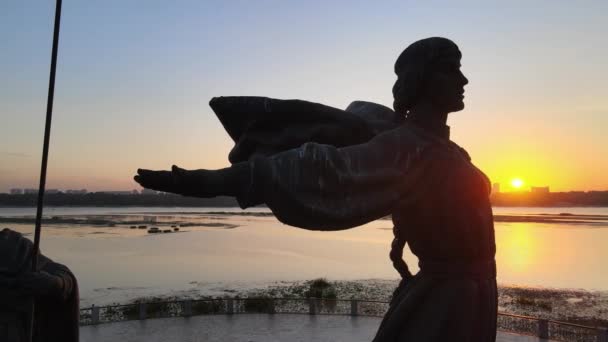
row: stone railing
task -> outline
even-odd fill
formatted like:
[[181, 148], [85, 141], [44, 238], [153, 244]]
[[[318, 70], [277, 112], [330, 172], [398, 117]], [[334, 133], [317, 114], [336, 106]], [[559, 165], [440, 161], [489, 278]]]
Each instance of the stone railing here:
[[[239, 298], [169, 301], [139, 303], [135, 304], [104, 306], [96, 306], [80, 309], [80, 325], [89, 325], [132, 320], [143, 320], [152, 318], [183, 317], [202, 315], [261, 313], [276, 314], [342, 315], [382, 317], [388, 309], [389, 303], [380, 301], [303, 298]], [[498, 330], [512, 332], [560, 341], [593, 342], [608, 342], [608, 330], [604, 328], [598, 328], [525, 316], [499, 313], [498, 318]]]

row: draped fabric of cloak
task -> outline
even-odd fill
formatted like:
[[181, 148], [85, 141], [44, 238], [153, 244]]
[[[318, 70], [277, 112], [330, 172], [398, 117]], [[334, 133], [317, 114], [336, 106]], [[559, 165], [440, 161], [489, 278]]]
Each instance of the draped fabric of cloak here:
[[209, 103], [230, 136], [235, 141], [235, 146], [229, 154], [230, 163], [245, 161], [255, 156], [269, 156], [289, 149], [298, 147], [307, 142], [314, 142], [342, 147], [366, 142], [374, 136], [383, 131], [395, 128], [403, 121], [402, 117], [386, 107], [374, 103], [355, 101], [345, 111], [325, 105], [299, 100], [281, 100], [264, 97], [235, 96], [213, 98]]
[[[429, 131], [406, 119], [388, 129], [373, 131], [373, 125], [364, 123], [361, 130], [355, 130], [354, 137], [360, 139], [359, 143], [348, 145], [308, 142], [296, 148], [281, 150], [281, 146], [269, 144], [274, 153], [250, 151], [246, 159], [250, 165], [252, 184], [237, 198], [242, 208], [265, 202], [279, 220], [286, 224], [312, 230], [337, 230], [351, 228], [391, 214], [396, 240], [408, 243], [412, 253], [418, 257], [420, 270], [415, 276], [405, 276], [395, 293], [375, 338], [374, 342], [403, 341], [495, 341], [497, 306], [494, 227], [489, 197], [489, 182], [486, 176], [471, 163], [468, 154], [449, 139], [447, 129]], [[309, 110], [309, 117], [322, 117], [327, 108], [308, 103], [303, 111], [295, 111], [297, 118], [288, 119], [295, 123]], [[273, 112], [273, 101], [269, 101], [264, 113]], [[279, 106], [281, 115], [290, 115], [289, 111]], [[355, 134], [369, 130], [372, 137]], [[216, 114], [228, 109], [215, 106]], [[347, 122], [343, 127], [360, 127]]]

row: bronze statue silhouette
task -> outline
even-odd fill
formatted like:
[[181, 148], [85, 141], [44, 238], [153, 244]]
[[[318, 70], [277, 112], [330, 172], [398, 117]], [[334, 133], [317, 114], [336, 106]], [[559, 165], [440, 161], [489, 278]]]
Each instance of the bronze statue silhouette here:
[[[404, 50], [395, 63], [396, 81], [393, 87], [394, 110], [368, 102], [353, 102], [346, 111], [305, 101], [247, 97], [224, 97], [211, 99], [210, 104], [235, 142], [229, 158], [233, 166], [218, 170], [187, 170], [174, 166], [171, 171], [138, 170], [135, 180], [144, 187], [188, 196], [207, 197], [222, 195], [235, 196], [243, 209], [264, 202], [282, 223], [307, 229], [330, 231], [350, 228], [392, 214], [394, 237], [389, 257], [403, 279], [394, 294], [389, 308], [373, 341], [495, 341], [496, 332], [497, 298], [493, 218], [489, 198], [490, 187], [488, 178], [471, 163], [466, 151], [450, 140], [447, 114], [464, 109], [464, 86], [469, 82], [460, 69], [461, 54], [456, 44], [447, 39], [434, 37], [417, 41]], [[420, 271], [413, 276], [401, 257], [406, 243], [419, 260]]]

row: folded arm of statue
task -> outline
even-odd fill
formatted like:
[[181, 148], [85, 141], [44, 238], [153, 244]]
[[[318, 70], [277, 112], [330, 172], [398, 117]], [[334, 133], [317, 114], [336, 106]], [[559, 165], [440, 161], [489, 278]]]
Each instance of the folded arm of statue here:
[[39, 259], [42, 267], [38, 272], [25, 272], [16, 279], [16, 285], [20, 293], [37, 296], [46, 296], [51, 297], [65, 301], [69, 300], [77, 291], [76, 279], [70, 270], [66, 266], [54, 262], [43, 255], [39, 255]]
[[75, 293], [77, 293], [77, 286], [75, 278], [67, 267], [53, 261], [41, 253], [38, 254], [38, 270], [34, 272], [30, 270], [31, 266], [31, 257], [33, 248], [33, 244], [19, 232], [6, 228], [0, 231], [0, 249], [3, 251], [0, 254], [0, 287], [9, 290], [19, 295], [25, 295], [39, 297], [46, 297], [63, 300], [67, 300]]
[[424, 174], [429, 158], [423, 158], [431, 143], [406, 124], [398, 128], [378, 135], [366, 143], [339, 148], [334, 146], [315, 143], [306, 143], [300, 147], [265, 157], [256, 157], [220, 170], [186, 170], [175, 167], [170, 171], [153, 171], [140, 169], [134, 179], [143, 187], [195, 197], [212, 197], [222, 195], [235, 196], [243, 209], [264, 202], [280, 221], [286, 224], [312, 230], [338, 230], [354, 227], [390, 214], [395, 206], [414, 197], [422, 186], [418, 179]]

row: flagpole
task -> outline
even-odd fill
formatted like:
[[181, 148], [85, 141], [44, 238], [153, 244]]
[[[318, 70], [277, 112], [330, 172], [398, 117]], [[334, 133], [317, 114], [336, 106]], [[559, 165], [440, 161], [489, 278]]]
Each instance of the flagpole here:
[[[38, 189], [37, 208], [35, 224], [34, 246], [32, 256], [31, 268], [34, 273], [37, 269], [41, 231], [41, 224], [43, 203], [46, 181], [47, 166], [50, 137], [54, 95], [57, 58], [58, 45], [60, 26], [62, 0], [56, 0], [53, 40], [48, 92], [46, 116], [44, 138], [41, 167], [39, 188]], [[31, 341], [33, 337], [34, 315], [35, 308], [32, 306], [32, 314], [30, 322], [29, 340]]]
[[32, 258], [32, 271], [36, 271], [39, 250], [41, 230], [41, 222], [43, 207], [43, 203], [46, 181], [47, 166], [50, 137], [54, 95], [57, 55], [59, 35], [62, 0], [56, 0], [56, 5], [53, 40], [51, 61], [49, 83], [47, 102], [46, 118], [43, 147], [40, 180], [38, 191], [37, 208], [35, 228], [34, 248]]

